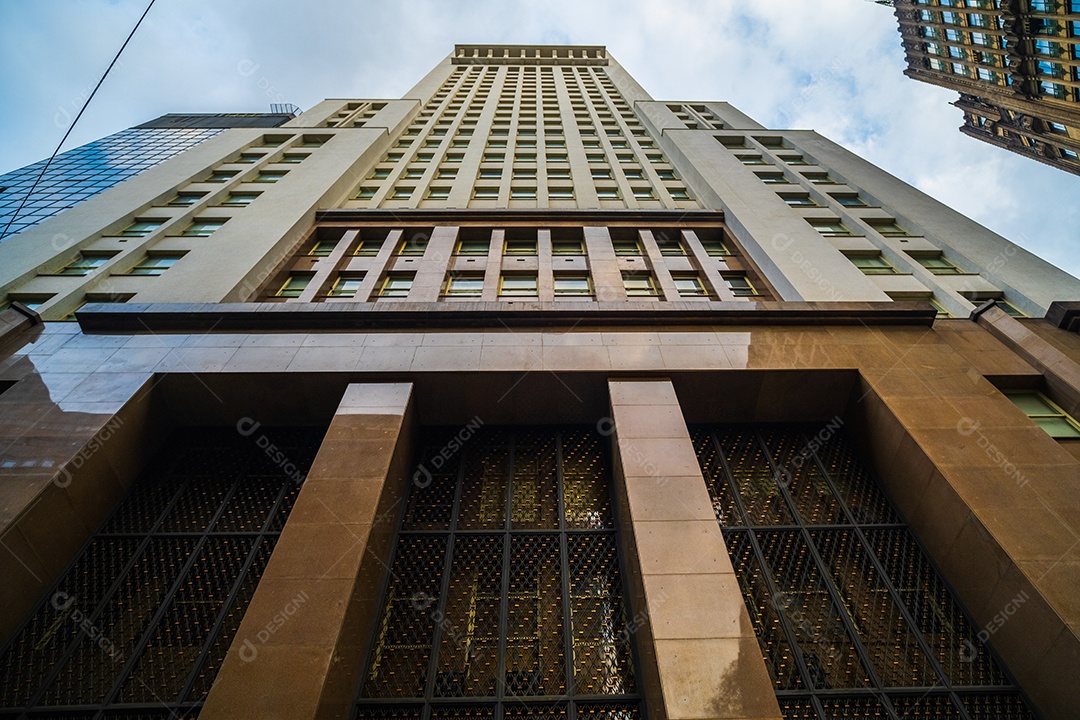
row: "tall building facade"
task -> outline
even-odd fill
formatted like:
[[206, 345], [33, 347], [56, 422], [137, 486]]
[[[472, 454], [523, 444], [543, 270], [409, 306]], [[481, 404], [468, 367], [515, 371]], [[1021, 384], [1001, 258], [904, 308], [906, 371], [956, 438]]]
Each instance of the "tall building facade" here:
[[956, 106], [964, 111], [964, 125], [960, 128], [965, 134], [1072, 173], [1080, 174], [1080, 4], [1074, 0], [982, 0], [957, 3], [950, 0], [898, 0], [894, 3], [909, 67], [906, 76], [960, 92]]
[[20, 232], [194, 146], [224, 129], [234, 127], [275, 127], [296, 115], [291, 111], [266, 114], [230, 114], [166, 115], [60, 154], [50, 162], [43, 161], [0, 175], [0, 240]]
[[460, 45], [401, 99], [330, 99], [275, 128], [231, 128], [0, 244], [0, 508], [0, 716], [18, 718], [670, 718], [1069, 718], [1080, 703], [1075, 668], [1080, 657], [1080, 512], [1080, 282], [813, 132], [767, 129], [723, 101], [654, 101], [602, 46]]

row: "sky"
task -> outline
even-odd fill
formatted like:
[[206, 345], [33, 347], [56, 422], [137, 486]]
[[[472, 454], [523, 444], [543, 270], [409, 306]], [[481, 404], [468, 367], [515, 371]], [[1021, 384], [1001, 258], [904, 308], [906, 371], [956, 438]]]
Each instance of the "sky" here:
[[[266, 112], [270, 103], [292, 103], [306, 109], [325, 98], [399, 98], [458, 43], [603, 44], [656, 100], [727, 101], [771, 129], [813, 129], [1075, 276], [1080, 276], [1080, 178], [960, 134], [963, 113], [950, 105], [957, 93], [908, 79], [893, 9], [864, 0], [323, 0], [313, 4], [267, 0], [158, 0], [62, 148], [66, 150], [169, 112]], [[149, 0], [0, 0], [0, 94], [6, 111], [0, 114], [0, 174], [50, 155]]]

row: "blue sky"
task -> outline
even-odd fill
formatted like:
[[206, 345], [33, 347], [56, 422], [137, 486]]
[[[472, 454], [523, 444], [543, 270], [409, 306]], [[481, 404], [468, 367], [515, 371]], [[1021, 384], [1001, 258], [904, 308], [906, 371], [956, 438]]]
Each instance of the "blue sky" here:
[[[159, 0], [65, 145], [67, 149], [168, 112], [265, 112], [270, 102], [290, 102], [306, 108], [327, 97], [398, 97], [459, 42], [573, 43], [604, 44], [655, 98], [662, 100], [724, 100], [768, 126], [817, 130], [908, 182], [1075, 275], [1080, 276], [1080, 179], [961, 135], [962, 113], [950, 105], [955, 93], [906, 79], [897, 25], [890, 9], [864, 0], [553, 0], [526, 2], [522, 0], [324, 0], [316, 5], [262, 0]], [[0, 115], [0, 173], [42, 159], [50, 153], [145, 6], [146, 0], [0, 0], [0, 95], [7, 111]]]

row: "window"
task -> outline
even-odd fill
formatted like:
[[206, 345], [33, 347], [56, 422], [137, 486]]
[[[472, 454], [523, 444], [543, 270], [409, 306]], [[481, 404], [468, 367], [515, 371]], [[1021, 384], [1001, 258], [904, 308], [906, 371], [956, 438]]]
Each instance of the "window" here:
[[648, 200], [655, 199], [655, 194], [652, 188], [644, 187], [633, 187], [632, 192], [635, 199], [641, 199]]
[[928, 299], [929, 301], [936, 311], [935, 318], [938, 319], [952, 318], [954, 316], [936, 299], [932, 297]]
[[444, 200], [448, 199], [451, 189], [448, 187], [431, 187], [427, 193], [426, 198], [432, 200]]
[[637, 273], [623, 272], [622, 277], [623, 285], [628, 297], [654, 297], [659, 295], [653, 279], [651, 275], [644, 273]]
[[597, 188], [596, 192], [599, 200], [618, 200], [620, 197], [618, 190], [615, 188]]
[[80, 256], [62, 268], [58, 274], [62, 275], [77, 276], [84, 276], [106, 263], [116, 253], [82, 253]]
[[225, 219], [218, 220], [208, 219], [197, 219], [190, 224], [181, 234], [183, 236], [205, 237], [210, 235], [226, 223]]
[[548, 189], [548, 198], [554, 200], [574, 199], [574, 192], [572, 187], [553, 187]]
[[220, 183], [227, 182], [232, 179], [238, 174], [234, 171], [219, 171], [221, 170], [212, 172], [203, 182], [214, 183]]
[[454, 168], [449, 169], [439, 169], [436, 174], [436, 179], [455, 179], [458, 173], [458, 169]]
[[827, 218], [807, 218], [808, 223], [824, 236], [849, 236], [853, 234], [840, 220]]
[[309, 156], [309, 153], [286, 153], [277, 161], [284, 164], [296, 164], [300, 163]]
[[425, 253], [430, 237], [428, 233], [421, 231], [408, 231], [405, 232], [408, 236], [403, 238], [399, 244], [397, 254], [400, 256], [421, 256]]
[[901, 227], [894, 221], [880, 221], [868, 220], [867, 222], [875, 231], [884, 236], [892, 237], [897, 236], [908, 236], [911, 234]]
[[483, 275], [477, 274], [463, 274], [448, 277], [444, 291], [444, 296], [463, 297], [481, 297], [484, 283], [484, 279]]
[[161, 275], [183, 257], [183, 253], [153, 253], [148, 255], [127, 272], [131, 275], [154, 276]]
[[286, 175], [288, 171], [261, 171], [253, 181], [253, 182], [266, 183], [276, 183]]
[[316, 242], [308, 252], [308, 256], [321, 257], [325, 257], [329, 256], [337, 245], [337, 241], [320, 240]]
[[707, 296], [706, 290], [701, 280], [696, 274], [690, 273], [672, 273], [672, 279], [680, 297], [703, 297]]
[[483, 186], [477, 186], [474, 191], [474, 198], [479, 199], [498, 199], [499, 195], [499, 187]]
[[406, 297], [410, 292], [414, 277], [414, 273], [388, 273], [384, 280], [379, 292], [379, 298], [394, 297]]
[[354, 298], [359, 290], [363, 280], [363, 274], [355, 275], [347, 275], [343, 274], [337, 278], [331, 287], [328, 293], [328, 297], [337, 297]]
[[266, 157], [263, 153], [243, 153], [233, 162], [247, 164], [256, 163]]
[[629, 238], [620, 238], [612, 237], [611, 242], [616, 256], [640, 256], [643, 254], [641, 245], [637, 239]]
[[373, 257], [377, 256], [383, 244], [385, 238], [376, 239], [372, 238], [361, 238], [353, 253], [354, 256], [363, 257]]
[[924, 255], [915, 257], [918, 263], [935, 275], [951, 275], [962, 274], [962, 270], [939, 254], [940, 255]]
[[800, 166], [807, 166], [812, 164], [805, 159], [802, 155], [794, 155], [792, 156], [779, 156], [782, 161], [789, 165]]
[[501, 277], [499, 293], [500, 297], [533, 296], [537, 296], [537, 277], [534, 275], [527, 275], [516, 274], [512, 275], [505, 275]]
[[374, 198], [378, 189], [373, 187], [361, 187], [358, 192], [356, 197], [361, 200], [365, 200]]
[[896, 274], [897, 270], [886, 261], [880, 254], [868, 256], [848, 256], [850, 261], [866, 275]]
[[500, 179], [502, 176], [502, 169], [480, 169], [478, 177], [481, 179]]
[[604, 168], [595, 168], [591, 170], [591, 177], [594, 179], [611, 179], [612, 177], [611, 170]]
[[172, 206], [191, 206], [198, 202], [201, 198], [205, 197], [208, 193], [194, 192], [180, 192], [166, 204]]
[[760, 155], [737, 155], [736, 157], [745, 165], [766, 165], [770, 164]]
[[262, 193], [257, 192], [230, 192], [226, 198], [221, 202], [221, 206], [232, 207], [240, 207], [248, 205]]
[[581, 240], [576, 238], [554, 238], [553, 236], [551, 243], [553, 255], [568, 256], [579, 256], [585, 254], [583, 245]]
[[1080, 424], [1052, 401], [1040, 392], [1034, 391], [1008, 391], [1006, 396], [1029, 417], [1052, 437], [1057, 438], [1080, 438]]
[[526, 199], [535, 200], [537, 197], [537, 189], [533, 187], [512, 187], [510, 195], [511, 199]]
[[843, 206], [850, 207], [866, 207], [867, 203], [862, 200], [857, 194], [833, 194], [832, 196], [834, 200]]
[[654, 230], [653, 235], [661, 254], [665, 256], [678, 256], [687, 255], [686, 250], [681, 240], [681, 235], [680, 231], [676, 229], [670, 230]]
[[118, 235], [124, 237], [143, 237], [148, 235], [162, 225], [166, 221], [163, 219], [138, 219], [119, 233]]
[[581, 296], [592, 297], [592, 289], [590, 279], [587, 274], [560, 274], [556, 273], [553, 278], [554, 288], [554, 292], [556, 296]]
[[290, 298], [298, 298], [306, 288], [312, 279], [312, 275], [306, 273], [302, 274], [296, 273], [292, 273], [274, 295], [277, 297]]
[[716, 257], [731, 256], [732, 253], [723, 240], [717, 237], [701, 237], [700, 241], [706, 252], [710, 256]]
[[997, 299], [995, 302], [996, 306], [1003, 310], [1008, 315], [1015, 318], [1026, 318], [1028, 316], [1012, 304], [1001, 299]]
[[778, 173], [757, 173], [758, 178], [763, 182], [769, 184], [787, 184], [791, 182], [782, 174]]
[[812, 183], [815, 184], [836, 184], [836, 181], [831, 178], [827, 173], [804, 173], [804, 177]]
[[532, 256], [537, 255], [537, 242], [535, 238], [516, 238], [506, 237], [504, 244], [504, 255], [511, 255]]
[[462, 237], [458, 239], [455, 251], [455, 255], [473, 256], [480, 256], [487, 255], [489, 251], [490, 241], [487, 237], [480, 238], [476, 237]]
[[740, 297], [757, 295], [758, 293], [748, 278], [745, 273], [722, 273], [721, 276], [734, 296]]
[[804, 193], [800, 194], [783, 194], [779, 196], [790, 206], [797, 207], [817, 207], [818, 205], [808, 194]]
[[406, 199], [410, 198], [415, 189], [413, 186], [399, 186], [395, 187], [390, 197], [393, 199]]

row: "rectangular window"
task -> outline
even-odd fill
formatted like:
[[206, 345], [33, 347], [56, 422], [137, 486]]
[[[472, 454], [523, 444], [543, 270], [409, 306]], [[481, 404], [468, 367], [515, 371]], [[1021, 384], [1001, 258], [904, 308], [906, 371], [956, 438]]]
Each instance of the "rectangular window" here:
[[554, 292], [556, 296], [583, 296], [592, 297], [592, 292], [590, 278], [584, 274], [560, 274], [556, 273], [553, 278], [554, 288]]
[[599, 200], [617, 200], [620, 198], [619, 191], [615, 188], [597, 188], [596, 192]]
[[896, 269], [886, 260], [880, 254], [868, 256], [848, 256], [850, 261], [866, 275], [875, 275], [896, 274]]
[[327, 257], [332, 253], [337, 244], [337, 241], [331, 241], [321, 240], [316, 242], [308, 252], [308, 256], [321, 257]]
[[166, 221], [163, 219], [138, 219], [119, 233], [117, 234], [122, 237], [143, 237], [148, 235], [162, 225]]
[[706, 290], [700, 278], [695, 273], [673, 273], [672, 278], [675, 286], [681, 297], [703, 297], [707, 296]]
[[807, 218], [807, 222], [820, 233], [825, 236], [851, 236], [853, 233], [839, 219], [821, 218]]
[[450, 187], [433, 187], [428, 190], [426, 197], [431, 200], [444, 200], [448, 199], [450, 192]]
[[203, 182], [214, 183], [223, 183], [231, 180], [238, 174], [234, 171], [213, 171]]
[[182, 236], [195, 237], [206, 237], [210, 235], [225, 224], [225, 219], [218, 220], [210, 219], [197, 219], [190, 224], [181, 234]]
[[574, 191], [572, 187], [553, 187], [548, 189], [548, 198], [554, 200], [566, 200], [574, 198]]
[[116, 254], [114, 253], [82, 253], [80, 256], [62, 268], [58, 274], [62, 275], [77, 276], [84, 276], [90, 273], [104, 264]]
[[481, 297], [484, 283], [484, 279], [483, 275], [477, 274], [462, 274], [448, 277], [445, 287], [444, 296], [463, 297]]
[[681, 239], [681, 232], [676, 229], [671, 230], [654, 230], [653, 235], [661, 254], [665, 256], [682, 256], [687, 254]]
[[534, 275], [523, 275], [516, 274], [502, 276], [500, 282], [499, 297], [537, 296], [537, 277]]
[[458, 239], [455, 251], [455, 255], [473, 256], [480, 256], [487, 255], [489, 251], [490, 241], [488, 237], [481, 238], [473, 237], [462, 237]]
[[530, 187], [512, 187], [510, 195], [511, 199], [524, 199], [535, 200], [537, 197], [537, 189]]
[[842, 206], [851, 207], [863, 207], [867, 206], [867, 203], [861, 199], [857, 194], [833, 194], [832, 196], [834, 200]]
[[366, 238], [362, 237], [353, 252], [353, 255], [359, 257], [373, 257], [377, 256], [383, 244], [385, 238]]
[[426, 251], [430, 237], [428, 233], [422, 231], [414, 232], [409, 236], [407, 230], [405, 235], [398, 245], [397, 254], [400, 256], [422, 256]]
[[378, 188], [372, 187], [361, 187], [357, 193], [356, 198], [362, 200], [366, 200], [373, 199], [377, 192]]
[[581, 240], [574, 238], [553, 238], [551, 242], [553, 255], [570, 256], [578, 256], [586, 254]]
[[721, 275], [733, 295], [739, 297], [754, 296], [759, 295], [757, 291], [744, 273], [722, 273]]
[[783, 194], [779, 196], [790, 206], [795, 207], [816, 207], [819, 205], [806, 193], [802, 193], [798, 194]]
[[513, 238], [507, 237], [504, 242], [504, 255], [534, 256], [537, 255], [537, 241], [535, 237], [531, 238]]
[[183, 257], [183, 253], [153, 253], [148, 255], [127, 272], [131, 275], [154, 276], [161, 275]]
[[248, 205], [262, 193], [257, 192], [230, 192], [226, 198], [221, 202], [221, 206], [230, 207], [240, 207]]
[[411, 289], [415, 273], [388, 273], [384, 280], [379, 292], [379, 297], [406, 297], [409, 293]]
[[717, 257], [730, 256], [733, 254], [721, 238], [701, 238], [700, 241], [706, 252], [710, 256]]
[[364, 274], [352, 275], [347, 275], [343, 274], [337, 278], [328, 293], [328, 297], [335, 297], [354, 298], [359, 290], [364, 277]]
[[782, 174], [778, 173], [758, 173], [757, 176], [763, 182], [769, 184], [787, 184], [791, 182]]
[[911, 234], [894, 221], [880, 221], [868, 220], [867, 223], [878, 233], [884, 236], [890, 237], [901, 236], [908, 236]]
[[277, 162], [285, 164], [296, 164], [300, 163], [309, 156], [309, 153], [285, 153]]
[[481, 169], [478, 174], [479, 179], [488, 179], [486, 180], [499, 179], [502, 177], [502, 169]]
[[312, 279], [312, 275], [307, 273], [302, 274], [294, 273], [289, 276], [275, 294], [276, 297], [289, 298], [298, 298], [306, 288]]
[[180, 192], [166, 204], [172, 206], [192, 206], [208, 194], [206, 193], [198, 193]]
[[651, 275], [644, 273], [635, 273], [623, 272], [622, 277], [623, 285], [628, 297], [653, 297], [659, 295], [654, 281]]
[[253, 182], [266, 183], [276, 183], [286, 175], [288, 171], [261, 171], [253, 181]]
[[411, 197], [415, 189], [414, 187], [408, 186], [399, 186], [395, 187], [391, 195], [391, 199], [406, 199]]
[[243, 153], [233, 162], [244, 164], [251, 164], [259, 161], [266, 157], [263, 153]]
[[954, 275], [962, 273], [961, 269], [940, 255], [924, 255], [915, 257], [918, 263], [935, 275]]
[[1008, 391], [1005, 395], [1031, 419], [1052, 437], [1062, 439], [1080, 438], [1080, 423], [1068, 414], [1042, 393], [1035, 391]]

